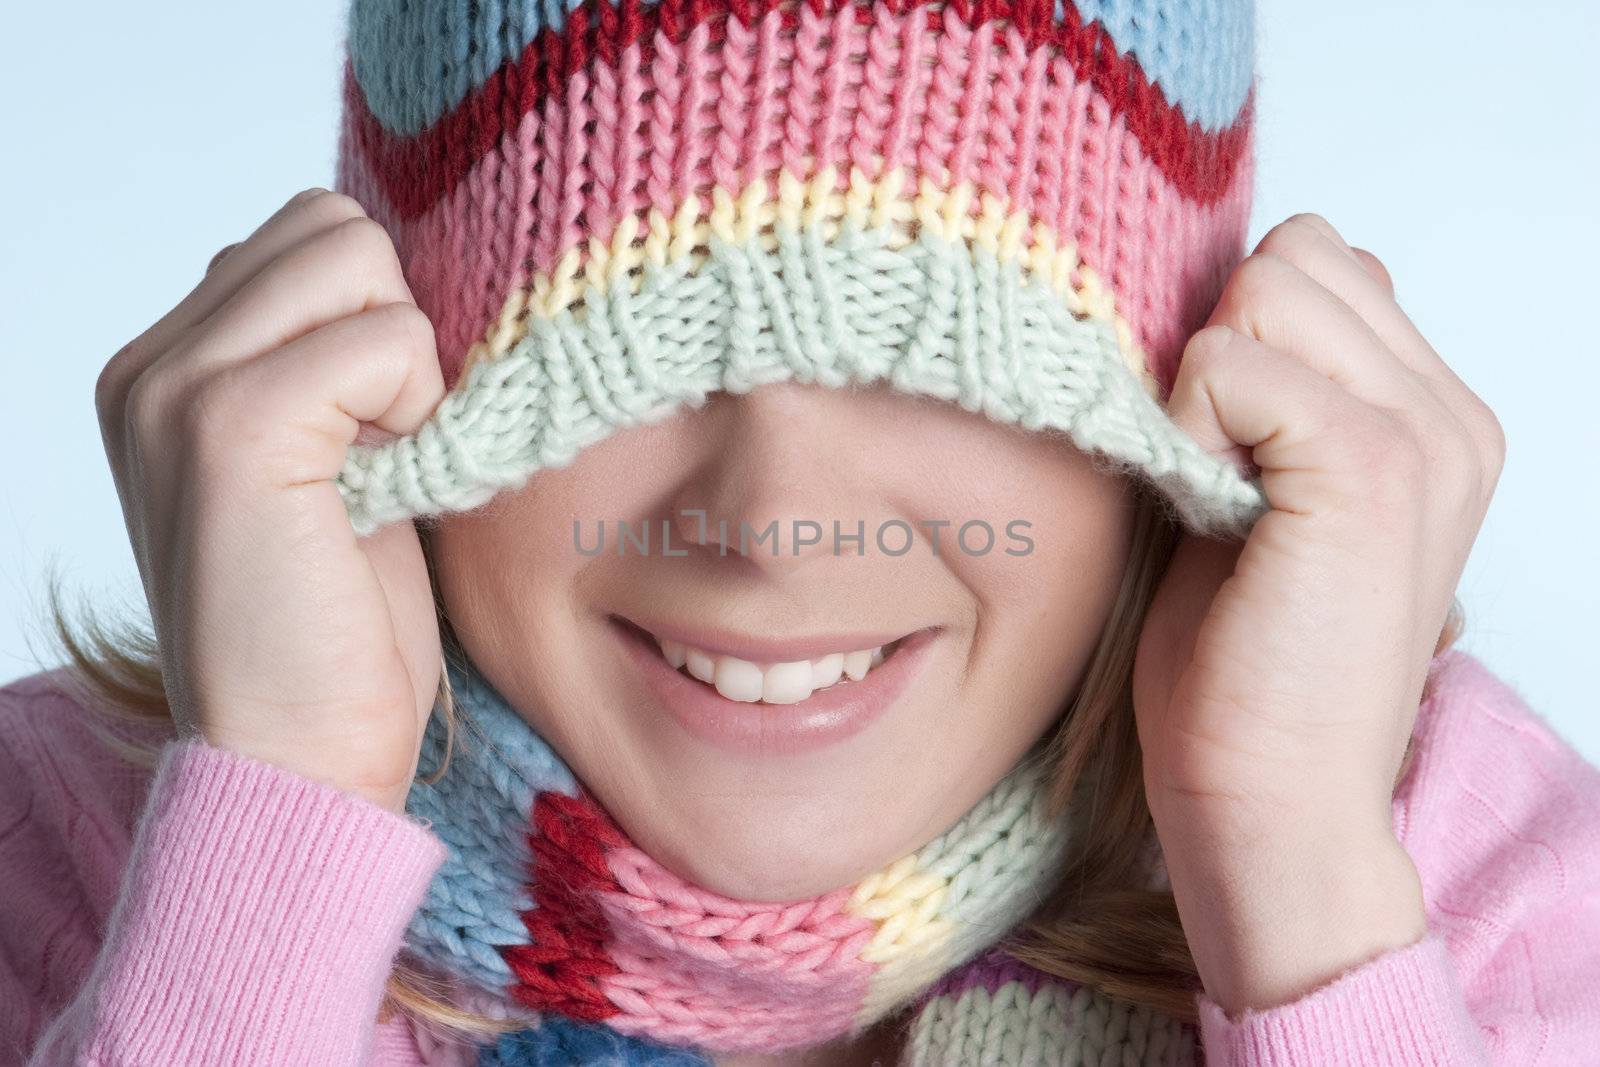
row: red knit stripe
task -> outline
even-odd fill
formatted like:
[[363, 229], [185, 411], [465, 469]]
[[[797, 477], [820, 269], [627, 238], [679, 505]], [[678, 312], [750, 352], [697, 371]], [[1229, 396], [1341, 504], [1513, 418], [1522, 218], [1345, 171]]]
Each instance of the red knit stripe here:
[[596, 901], [599, 890], [621, 890], [605, 861], [607, 850], [627, 845], [625, 837], [590, 797], [542, 791], [535, 800], [531, 841], [533, 857], [533, 892], [538, 905], [521, 916], [532, 944], [501, 949], [518, 982], [511, 991], [518, 1001], [538, 1011], [548, 1011], [586, 1022], [600, 1022], [618, 1012], [602, 991], [600, 981], [621, 971], [605, 951], [610, 939], [610, 927]]
[[[505, 65], [438, 122], [411, 138], [388, 131], [369, 109], [348, 58], [345, 65], [344, 104], [356, 121], [356, 149], [368, 163], [388, 202], [401, 220], [413, 220], [450, 193], [482, 158], [542, 100], [563, 96], [573, 74], [594, 60], [614, 66], [621, 51], [640, 41], [648, 64], [658, 30], [680, 45], [700, 22], [708, 23], [713, 41], [721, 41], [728, 16], [750, 26], [774, 6], [773, 2], [668, 0], [647, 7], [636, 0], [586, 0], [568, 16], [562, 30], [541, 30], [518, 60]], [[928, 0], [879, 0], [898, 12], [924, 9], [933, 27], [946, 8], [976, 27], [990, 20], [1009, 19], [1031, 47], [1052, 43], [1109, 103], [1162, 171], [1186, 198], [1204, 204], [1214, 203], [1227, 190], [1244, 149], [1253, 112], [1254, 89], [1231, 126], [1209, 134], [1170, 103], [1133, 57], [1119, 53], [1109, 32], [1097, 23], [1084, 23], [1073, 5], [1067, 4], [1065, 21], [1053, 19], [1053, 0], [947, 0], [939, 10]], [[803, 0], [810, 9], [824, 15], [856, 3], [860, 20], [870, 22], [871, 8], [854, 0]], [[786, 28], [799, 21], [795, 9], [783, 10]]]

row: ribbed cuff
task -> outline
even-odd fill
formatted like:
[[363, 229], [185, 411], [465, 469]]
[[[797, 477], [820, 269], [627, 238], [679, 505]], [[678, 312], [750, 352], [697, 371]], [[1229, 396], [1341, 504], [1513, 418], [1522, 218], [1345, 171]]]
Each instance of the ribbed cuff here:
[[1207, 1063], [1213, 1067], [1461, 1067], [1489, 1063], [1477, 1028], [1467, 1011], [1458, 977], [1441, 936], [1431, 931], [1415, 944], [1385, 953], [1287, 1005], [1258, 1011], [1247, 1010], [1235, 1021], [1204, 993], [1197, 998]]
[[406, 927], [444, 855], [443, 845], [422, 825], [344, 792], [197, 741], [170, 744], [156, 773], [107, 938], [75, 1026], [79, 1053], [93, 1062], [128, 1064], [216, 1063], [354, 1065], [366, 1060], [381, 994]]

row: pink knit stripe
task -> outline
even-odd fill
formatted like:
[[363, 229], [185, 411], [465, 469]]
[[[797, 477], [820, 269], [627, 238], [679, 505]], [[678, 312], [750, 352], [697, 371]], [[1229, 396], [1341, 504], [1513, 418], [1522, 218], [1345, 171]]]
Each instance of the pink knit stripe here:
[[1245, 242], [1252, 197], [1254, 154], [1249, 150], [1240, 161], [1233, 186], [1216, 204], [1201, 207], [1181, 196], [1150, 163], [1135, 139], [1114, 127], [1110, 141], [1121, 164], [1105, 172], [1108, 188], [1103, 200], [1088, 202], [1097, 206], [1094, 223], [1082, 225], [1076, 237], [1082, 259], [1100, 275], [1115, 296], [1119, 312], [1128, 321], [1165, 396], [1173, 387], [1187, 339], [1205, 324], [1230, 275], [1246, 254]]
[[[639, 46], [628, 48], [616, 67], [580, 71], [562, 101], [549, 101], [489, 153], [450, 196], [413, 223], [391, 211], [358, 152], [341, 152], [340, 188], [362, 200], [393, 233], [418, 303], [434, 320], [447, 380], [453, 383], [471, 344], [483, 336], [511, 293], [590, 239], [608, 243], [621, 217], [655, 208], [670, 215], [685, 196], [716, 184], [735, 194], [754, 176], [784, 165], [803, 177], [828, 164], [839, 166], [841, 188], [852, 164], [874, 178], [891, 166], [967, 182], [1048, 223], [1110, 285], [1165, 388], [1170, 386], [1185, 337], [1201, 324], [1229, 269], [1239, 260], [1252, 180], [1251, 154], [1246, 152], [1229, 191], [1211, 207], [1194, 204], [1164, 175], [1111, 107], [1060, 55], [1023, 50], [1019, 33], [986, 22], [975, 32], [952, 15], [939, 33], [880, 4], [869, 27], [844, 18], [825, 35], [818, 17], [804, 9], [793, 66], [740, 66], [743, 47], [708, 52], [697, 34], [681, 52], [662, 42], [649, 78], [656, 91], [648, 112], [627, 103], [640, 95]], [[841, 58], [857, 48], [876, 53], [887, 67], [904, 64], [908, 76], [859, 83], [850, 74], [863, 68]], [[755, 99], [757, 116], [780, 93], [795, 103], [780, 125], [744, 122], [744, 111], [716, 101]], [[776, 12], [749, 30], [765, 43], [779, 23]], [[349, 116], [342, 136], [354, 136]]]
[[[453, 193], [416, 221], [401, 221], [381, 194], [381, 187], [357, 153], [340, 148], [334, 187], [365, 205], [368, 214], [389, 231], [416, 303], [431, 319], [447, 386], [454, 386], [471, 345], [488, 333], [509, 295], [529, 284], [533, 242], [557, 229], [550, 209], [552, 172], [547, 166], [541, 174], [535, 138], [540, 123], [533, 116], [475, 167]], [[353, 136], [347, 114], [340, 133], [341, 142]], [[577, 209], [572, 201], [564, 207], [569, 215]], [[559, 156], [559, 144], [549, 155]]]
[[[346, 108], [362, 117], [352, 147], [370, 159], [388, 197], [405, 219], [415, 218], [444, 196], [499, 138], [503, 130], [519, 123], [530, 108], [569, 89], [571, 74], [596, 62], [609, 63], [634, 43], [646, 46], [644, 67], [655, 67], [653, 47], [657, 42], [718, 50], [728, 42], [727, 20], [739, 19], [748, 42], [752, 21], [764, 17], [766, 5], [736, 5], [731, 11], [689, 0], [614, 5], [610, 0], [576, 3], [561, 28], [545, 27], [519, 52], [514, 46], [492, 58], [479, 51], [474, 64], [501, 63], [462, 99], [411, 132], [398, 132], [376, 113], [356, 69], [358, 51], [346, 63], [343, 91]], [[1048, 44], [1069, 58], [1128, 121], [1154, 157], [1190, 197], [1209, 202], [1227, 186], [1243, 146], [1243, 133], [1253, 119], [1251, 92], [1212, 119], [1228, 125], [1208, 127], [1187, 117], [1182, 101], [1169, 99], [1162, 85], [1151, 80], [1135, 54], [1148, 58], [1148, 43], [1126, 48], [1100, 19], [1083, 20], [1073, 5], [1045, 0], [989, 0], [983, 3], [898, 0], [887, 5], [899, 14], [938, 23], [954, 14], [970, 29], [986, 21], [1020, 30], [1029, 46]], [[792, 63], [791, 39], [800, 22], [801, 4], [786, 4], [784, 30], [772, 35], [777, 43], [756, 61], [741, 58], [742, 65]], [[856, 21], [871, 21], [872, 5], [853, 0], [807, 0], [804, 9], [825, 22], [851, 6]], [[873, 68], [876, 56], [861, 55], [870, 82], [900, 76], [901, 70]], [[1250, 78], [1243, 55], [1229, 56], [1227, 79]], [[738, 101], [719, 98], [717, 106], [750, 107], [754, 97]], [[857, 63], [857, 53], [836, 56], [843, 63]], [[387, 113], [396, 100], [379, 105]], [[1194, 53], [1204, 59], [1209, 46]]]
[[[609, 854], [608, 865], [625, 892], [602, 894], [600, 902], [613, 936], [607, 951], [622, 973], [601, 979], [601, 986], [620, 1011], [607, 1023], [626, 1033], [724, 1050], [794, 1047], [814, 1043], [847, 1028], [863, 1001], [874, 966], [859, 959], [876, 928], [872, 922], [845, 914], [848, 889], [798, 903], [751, 904], [694, 888], [635, 848]], [[795, 994], [800, 987], [809, 991], [798, 1001]]]

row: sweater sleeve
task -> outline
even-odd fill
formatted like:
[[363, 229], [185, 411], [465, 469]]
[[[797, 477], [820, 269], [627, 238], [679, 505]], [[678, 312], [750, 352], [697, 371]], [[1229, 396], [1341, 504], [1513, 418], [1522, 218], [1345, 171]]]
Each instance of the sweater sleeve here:
[[190, 740], [167, 745], [153, 780], [102, 945], [80, 991], [45, 1031], [28, 1061], [38, 1067], [211, 1063], [357, 1065], [369, 1063], [383, 988], [407, 924], [443, 854], [443, 846], [422, 824], [268, 765]]
[[1292, 1003], [1231, 1018], [1203, 993], [1197, 998], [1206, 1062], [1214, 1067], [1286, 1067], [1344, 1065], [1392, 1067], [1555, 1067], [1596, 1062], [1600, 1044], [1600, 847], [1600, 774], [1555, 733], [1515, 692], [1467, 652], [1452, 650], [1435, 659], [1416, 732], [1417, 756], [1394, 801], [1395, 830], [1421, 875], [1429, 929], [1421, 940], [1363, 963]]

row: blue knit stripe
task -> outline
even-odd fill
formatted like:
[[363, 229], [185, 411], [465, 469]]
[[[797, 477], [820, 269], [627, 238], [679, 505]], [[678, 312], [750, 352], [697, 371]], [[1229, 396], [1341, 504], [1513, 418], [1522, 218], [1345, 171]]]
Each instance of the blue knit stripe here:
[[[422, 132], [460, 103], [505, 64], [519, 56], [546, 26], [559, 31], [580, 0], [352, 0], [347, 42], [355, 74], [374, 117], [391, 132], [407, 136]], [[1231, 125], [1247, 97], [1253, 73], [1253, 0], [1077, 0], [1083, 21], [1101, 23], [1122, 53], [1134, 55], [1152, 81], [1183, 114], [1209, 132]], [[1064, 0], [1055, 0], [1055, 18], [1062, 20]]]
[[484, 1050], [478, 1060], [478, 1067], [711, 1067], [711, 1060], [690, 1050], [669, 1047], [624, 1035], [602, 1025], [580, 1023], [551, 1015], [536, 1029], [503, 1036], [494, 1046]]
[[[535, 794], [544, 790], [576, 795], [578, 786], [570, 770], [480, 674], [469, 666], [449, 665], [455, 705], [455, 736], [451, 741], [442, 716], [436, 713], [430, 720], [423, 739], [418, 778], [407, 799], [407, 812], [428, 821], [449, 850], [408, 930], [407, 943], [416, 956], [492, 992], [503, 992], [514, 978], [499, 949], [529, 943], [521, 914], [534, 906], [526, 885], [532, 860], [527, 838]], [[444, 757], [449, 743], [449, 771], [436, 782], [427, 782]]]
[[[1188, 118], [1210, 133], [1233, 124], [1248, 95], [1254, 72], [1254, 0], [1078, 0], [1075, 5], [1084, 21], [1102, 24], [1121, 53], [1134, 55], [1145, 73]], [[1064, 0], [1055, 0], [1055, 18], [1062, 19]]]

